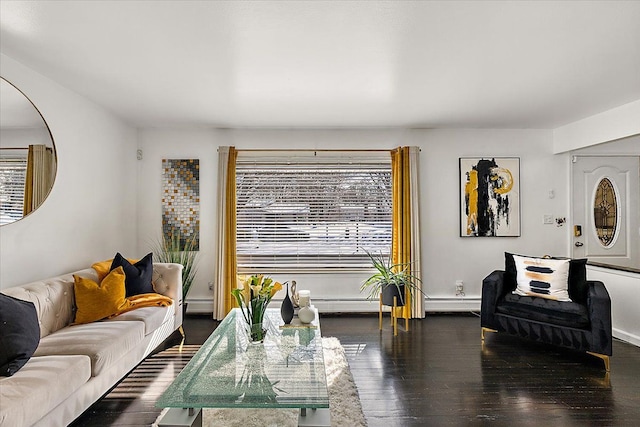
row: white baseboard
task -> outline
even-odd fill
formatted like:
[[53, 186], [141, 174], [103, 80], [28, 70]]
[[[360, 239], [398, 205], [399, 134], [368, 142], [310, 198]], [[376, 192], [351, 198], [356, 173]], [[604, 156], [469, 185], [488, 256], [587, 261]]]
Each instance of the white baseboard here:
[[187, 313], [196, 313], [200, 314], [213, 313], [213, 303], [212, 299], [197, 299], [187, 298], [187, 303], [188, 305], [187, 309]]
[[626, 332], [616, 328], [613, 328], [612, 332], [614, 337], [621, 340], [640, 347], [640, 337], [637, 336]]
[[[363, 298], [321, 299], [316, 298], [312, 300], [312, 304], [322, 313], [376, 313], [379, 309], [379, 303], [376, 301], [370, 301]], [[480, 311], [480, 298], [443, 298], [441, 299], [429, 299], [425, 301], [425, 312], [457, 312]], [[209, 299], [192, 299], [187, 299], [188, 305], [187, 313], [213, 313], [213, 302]], [[273, 299], [271, 306], [276, 307], [280, 307], [281, 301]], [[384, 307], [385, 311], [389, 311], [389, 307]]]
[[425, 302], [425, 311], [430, 312], [459, 312], [480, 311], [481, 302], [481, 298], [444, 298], [442, 299], [427, 299]]

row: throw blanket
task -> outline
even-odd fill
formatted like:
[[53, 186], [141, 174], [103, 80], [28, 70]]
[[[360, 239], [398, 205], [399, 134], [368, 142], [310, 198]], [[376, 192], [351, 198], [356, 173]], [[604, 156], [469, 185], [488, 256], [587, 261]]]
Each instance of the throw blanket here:
[[172, 305], [173, 302], [171, 298], [160, 294], [150, 293], [145, 294], [141, 294], [129, 297], [125, 299], [125, 303], [118, 309], [119, 310], [108, 318], [110, 318], [138, 308], [147, 307], [164, 307]]

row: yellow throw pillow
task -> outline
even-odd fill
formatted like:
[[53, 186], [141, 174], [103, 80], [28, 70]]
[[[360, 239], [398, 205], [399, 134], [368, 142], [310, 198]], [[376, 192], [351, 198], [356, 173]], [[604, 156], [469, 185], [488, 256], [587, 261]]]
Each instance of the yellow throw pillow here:
[[[110, 271], [111, 266], [114, 259], [110, 259], [102, 261], [94, 263], [91, 267], [96, 271], [100, 282], [104, 279]], [[139, 260], [129, 259], [128, 260], [131, 264], [135, 264]]]
[[91, 267], [96, 271], [100, 282], [101, 281], [108, 275], [113, 259], [103, 261], [94, 263]]
[[128, 304], [125, 298], [125, 275], [122, 267], [118, 267], [110, 272], [99, 284], [90, 279], [74, 275], [74, 288], [76, 305], [77, 309], [75, 319], [76, 324], [93, 322], [107, 317], [125, 308]]

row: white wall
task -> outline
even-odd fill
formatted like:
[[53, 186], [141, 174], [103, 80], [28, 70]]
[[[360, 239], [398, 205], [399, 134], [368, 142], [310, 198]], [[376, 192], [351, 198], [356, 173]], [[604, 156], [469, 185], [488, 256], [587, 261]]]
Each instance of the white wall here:
[[592, 266], [587, 266], [587, 276], [589, 280], [598, 280], [603, 282], [610, 295], [612, 303], [612, 319], [613, 333], [614, 337], [627, 341], [640, 347], [640, 312], [638, 308], [640, 305], [640, 292], [638, 292], [640, 284], [640, 274]]
[[51, 146], [50, 136], [45, 128], [11, 128], [9, 129], [4, 129], [0, 130], [0, 139], [2, 142], [2, 147], [5, 148], [11, 147], [18, 148], [27, 148], [31, 144], [39, 144]]
[[[566, 228], [543, 224], [542, 218], [545, 213], [561, 217], [567, 216], [567, 157], [552, 155], [552, 131], [528, 130], [214, 130], [146, 129], [140, 131], [139, 140], [145, 158], [139, 162], [138, 205], [138, 252], [143, 253], [149, 248], [146, 242], [159, 236], [161, 228], [161, 158], [200, 158], [201, 228], [201, 248], [199, 272], [193, 289], [189, 295], [190, 311], [211, 311], [211, 293], [207, 286], [214, 276], [214, 246], [217, 187], [217, 146], [232, 145], [239, 149], [259, 148], [390, 149], [400, 145], [416, 145], [421, 147], [420, 166], [424, 280], [427, 294], [432, 298], [427, 308], [437, 310], [478, 309], [482, 279], [493, 270], [503, 267], [503, 251], [510, 251], [534, 255], [567, 255], [568, 232]], [[484, 155], [521, 157], [522, 238], [461, 238], [458, 231], [459, 209], [458, 157]], [[324, 311], [377, 311], [377, 303], [364, 302], [359, 287], [367, 273], [353, 273], [340, 275], [283, 273], [273, 276], [279, 280], [296, 280], [300, 289], [310, 289], [315, 305]], [[463, 279], [468, 300], [455, 298], [454, 283], [456, 279]], [[556, 197], [549, 200], [548, 193], [553, 188]]]
[[576, 150], [571, 152], [571, 155], [591, 155], [614, 156], [640, 156], [640, 134], [620, 139], [614, 141], [610, 141], [599, 144]]
[[640, 100], [637, 100], [621, 106], [580, 120], [555, 129], [554, 131], [554, 153], [560, 153], [582, 148], [635, 135], [640, 134]]
[[[441, 310], [454, 309], [479, 309], [482, 279], [494, 269], [504, 269], [504, 251], [525, 254], [567, 256], [568, 228], [543, 224], [543, 216], [548, 213], [554, 217], [567, 217], [567, 166], [566, 155], [552, 155], [552, 140], [550, 131], [530, 130], [426, 130], [412, 132], [411, 144], [415, 143], [422, 147], [421, 160], [422, 222], [423, 267], [426, 273], [423, 278], [429, 295], [434, 301], [427, 301], [427, 309]], [[520, 157], [521, 237], [485, 238], [459, 238], [458, 157], [497, 156]], [[455, 280], [464, 280], [466, 297], [473, 302], [465, 304], [455, 298]], [[549, 190], [554, 191], [554, 198], [549, 198]]]
[[137, 162], [138, 182], [137, 214], [138, 234], [137, 244], [139, 253], [145, 254], [152, 250], [153, 244], [161, 238], [162, 228], [162, 205], [161, 201], [162, 167], [162, 159], [185, 159], [196, 158], [200, 160], [200, 249], [197, 275], [189, 294], [190, 305], [192, 310], [197, 300], [204, 300], [202, 311], [212, 312], [211, 293], [208, 289], [208, 284], [214, 277], [215, 227], [217, 187], [217, 146], [224, 145], [226, 130], [156, 130], [150, 129], [139, 131], [139, 147], [143, 152], [143, 159]]
[[59, 85], [46, 77], [2, 54], [0, 64], [0, 74], [23, 91], [39, 109], [50, 127], [57, 148], [58, 164], [56, 180], [50, 195], [40, 208], [27, 217], [15, 223], [0, 227], [0, 289], [88, 267], [93, 262], [111, 257], [118, 250], [129, 256], [135, 256], [136, 228], [135, 214], [136, 184], [135, 154], [136, 146], [136, 134], [134, 130], [97, 105]]

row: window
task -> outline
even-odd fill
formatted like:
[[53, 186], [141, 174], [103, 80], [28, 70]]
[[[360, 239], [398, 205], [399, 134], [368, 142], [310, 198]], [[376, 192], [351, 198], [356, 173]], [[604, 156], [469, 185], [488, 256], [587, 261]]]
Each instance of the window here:
[[603, 178], [598, 184], [594, 198], [593, 215], [593, 221], [598, 239], [603, 247], [609, 247], [613, 245], [618, 229], [618, 199], [614, 185], [608, 178]]
[[388, 153], [378, 153], [373, 157], [360, 156], [338, 157], [333, 152], [332, 157], [310, 157], [264, 158], [244, 156], [238, 155], [236, 170], [237, 206], [237, 254], [239, 271], [255, 268], [354, 268], [369, 267], [370, 263], [365, 251], [388, 254], [391, 243], [391, 162]]
[[23, 217], [24, 201], [24, 192], [27, 164], [26, 149], [24, 156], [16, 152], [5, 155], [0, 155], [0, 225], [11, 223]]

